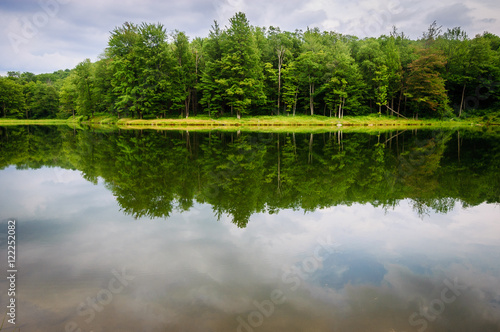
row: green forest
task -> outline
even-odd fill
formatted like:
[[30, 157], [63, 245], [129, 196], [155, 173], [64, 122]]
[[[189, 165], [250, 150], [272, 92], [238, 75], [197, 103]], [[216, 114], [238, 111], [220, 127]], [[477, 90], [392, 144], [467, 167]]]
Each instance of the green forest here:
[[395, 27], [391, 33], [375, 38], [364, 38], [311, 28], [290, 32], [271, 26], [267, 28], [252, 26], [244, 13], [235, 13], [224, 28], [215, 21], [207, 37], [189, 38], [183, 31], [168, 32], [162, 23], [126, 23], [110, 32], [108, 45], [95, 63], [87, 59], [72, 69], [37, 75], [27, 72], [8, 72], [8, 77], [0, 77], [0, 116], [5, 118], [34, 119], [79, 117], [84, 120], [98, 115], [147, 119], [185, 117], [202, 115], [211, 117], [265, 115], [316, 115], [332, 117], [383, 114], [415, 118], [451, 118], [493, 114], [500, 108], [500, 37], [487, 32], [471, 37], [459, 27], [444, 31], [436, 22], [432, 23], [419, 39], [413, 40]]
[[135, 217], [166, 218], [176, 211], [187, 211], [198, 203], [211, 205], [215, 215], [219, 217], [226, 215], [239, 227], [245, 227], [254, 213], [275, 213], [287, 209], [310, 211], [338, 205], [369, 204], [390, 209], [407, 200], [421, 217], [434, 212], [445, 213], [452, 210], [455, 205], [475, 206], [485, 202], [500, 203], [500, 132], [498, 128], [457, 130], [406, 130], [388, 131], [373, 135], [338, 131], [315, 134], [234, 132], [190, 132], [138, 130], [78, 130], [63, 126], [9, 126], [0, 128], [0, 170], [13, 165], [18, 169], [32, 169], [50, 167], [79, 170], [85, 179], [95, 184], [101, 179], [115, 197], [123, 212]]

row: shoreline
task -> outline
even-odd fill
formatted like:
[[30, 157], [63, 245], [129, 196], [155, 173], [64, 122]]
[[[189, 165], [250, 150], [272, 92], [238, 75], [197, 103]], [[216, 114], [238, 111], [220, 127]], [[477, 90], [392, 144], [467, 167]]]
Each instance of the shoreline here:
[[82, 125], [96, 128], [176, 130], [238, 130], [261, 131], [303, 131], [308, 130], [312, 131], [319, 130], [375, 130], [408, 129], [430, 128], [434, 127], [443, 128], [496, 126], [500, 124], [482, 121], [482, 118], [474, 118], [455, 120], [421, 119], [423, 120], [404, 119], [385, 116], [380, 117], [374, 116], [346, 117], [342, 119], [319, 116], [258, 116], [239, 119], [229, 117], [214, 119], [202, 116], [187, 118], [149, 119], [116, 118], [107, 116], [97, 116], [92, 119], [84, 120], [80, 118], [56, 119], [37, 119], [33, 120], [13, 119], [0, 119], [0, 126], [21, 125], [64, 125], [81, 127]]

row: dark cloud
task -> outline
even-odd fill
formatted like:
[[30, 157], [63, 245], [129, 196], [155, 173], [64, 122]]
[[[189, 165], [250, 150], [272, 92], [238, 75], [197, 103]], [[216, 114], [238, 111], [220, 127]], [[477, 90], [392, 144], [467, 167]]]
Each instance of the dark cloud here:
[[497, 20], [493, 18], [484, 18], [486, 19], [482, 19], [481, 22], [490, 23], [495, 23]]
[[457, 3], [452, 5], [443, 7], [428, 14], [427, 17], [427, 21], [432, 23], [435, 19], [438, 25], [442, 25], [444, 29], [445, 28], [451, 28], [460, 26], [463, 27], [470, 26], [473, 21], [473, 17], [471, 15], [471, 8], [467, 7], [466, 5], [461, 3]]

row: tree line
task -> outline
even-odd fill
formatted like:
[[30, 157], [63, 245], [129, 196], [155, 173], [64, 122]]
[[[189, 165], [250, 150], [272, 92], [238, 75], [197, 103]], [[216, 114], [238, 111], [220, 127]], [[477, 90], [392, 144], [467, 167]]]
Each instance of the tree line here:
[[0, 108], [3, 117], [36, 118], [67, 117], [71, 115], [90, 117], [96, 114], [142, 118], [186, 117], [203, 113], [211, 117], [234, 115], [239, 118], [243, 115], [304, 114], [342, 117], [346, 115], [389, 114], [407, 117], [462, 117], [477, 109], [496, 109], [500, 103], [500, 37], [487, 32], [471, 38], [459, 26], [444, 32], [434, 21], [418, 40], [412, 40], [394, 27], [392, 33], [375, 38], [361, 38], [316, 28], [291, 32], [275, 27], [264, 28], [252, 26], [243, 12], [235, 14], [229, 21], [229, 25], [223, 28], [215, 21], [207, 37], [190, 39], [184, 32], [176, 30], [169, 34], [163, 24], [141, 24], [125, 23], [111, 31], [107, 47], [96, 62], [85, 60], [72, 69], [51, 74], [34, 75], [29, 73], [9, 72], [8, 77], [0, 78]]

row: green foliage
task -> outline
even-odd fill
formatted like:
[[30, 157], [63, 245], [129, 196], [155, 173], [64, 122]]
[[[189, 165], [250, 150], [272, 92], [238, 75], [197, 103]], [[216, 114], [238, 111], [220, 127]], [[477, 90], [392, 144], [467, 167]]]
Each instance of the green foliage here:
[[296, 66], [295, 62], [290, 62], [284, 66], [283, 71], [283, 87], [282, 98], [286, 108], [285, 107], [287, 113], [293, 112], [293, 116], [295, 114], [299, 89], [298, 82], [298, 75]]
[[0, 77], [0, 106], [1, 116], [5, 118], [6, 117], [20, 118], [23, 116], [25, 105], [25, 100], [22, 91], [22, 87], [14, 81], [8, 78]]
[[222, 51], [221, 49], [224, 36], [217, 22], [215, 21], [209, 34], [209, 37], [203, 45], [203, 51], [205, 59], [205, 68], [201, 76], [201, 81], [198, 88], [203, 93], [200, 102], [204, 107], [205, 111], [211, 116], [215, 113], [223, 114], [224, 106], [223, 97], [225, 85], [222, 76]]
[[59, 110], [59, 96], [55, 88], [51, 85], [45, 84], [38, 82], [31, 82], [23, 86], [27, 109], [26, 114], [26, 119], [32, 119], [55, 118]]
[[223, 81], [225, 87], [224, 96], [228, 106], [236, 112], [238, 119], [243, 114], [249, 114], [251, 105], [260, 105], [265, 100], [265, 96], [263, 92], [263, 78], [262, 67], [260, 67], [260, 55], [256, 48], [256, 43], [254, 33], [244, 13], [239, 12], [230, 19], [230, 26], [225, 32], [226, 37], [223, 39], [221, 59], [221, 66]]
[[410, 72], [407, 78], [407, 89], [405, 93], [408, 98], [415, 102], [415, 109], [417, 117], [419, 112], [429, 115], [436, 115], [439, 117], [445, 116], [448, 106], [448, 98], [445, 87], [445, 82], [440, 73], [445, 65], [445, 56], [440, 52], [430, 48], [426, 48], [419, 51], [420, 56], [409, 65]]
[[93, 116], [96, 110], [96, 105], [98, 100], [94, 89], [95, 85], [94, 65], [87, 59], [77, 65], [74, 71], [74, 76], [72, 76], [73, 82], [75, 86], [77, 94], [76, 103], [76, 110], [79, 115], [88, 116]]
[[173, 110], [179, 110], [184, 114], [187, 119], [189, 116], [190, 104], [192, 100], [192, 95], [194, 91], [196, 79], [195, 64], [195, 57], [190, 47], [188, 37], [182, 32], [176, 31], [173, 37], [172, 53], [174, 62], [171, 69], [172, 105]]

